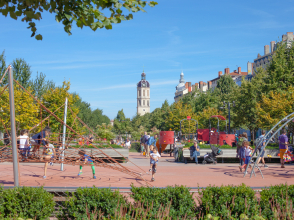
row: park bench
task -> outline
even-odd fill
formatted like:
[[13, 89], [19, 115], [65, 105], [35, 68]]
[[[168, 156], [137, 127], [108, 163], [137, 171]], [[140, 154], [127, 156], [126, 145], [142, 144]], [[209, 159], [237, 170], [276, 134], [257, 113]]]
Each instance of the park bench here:
[[[232, 148], [234, 149], [222, 149], [223, 153], [222, 155], [217, 156], [217, 158], [222, 158], [222, 163], [224, 162], [224, 158], [236, 158], [236, 148]], [[275, 150], [267, 149], [265, 151], [265, 158], [278, 158], [280, 157], [276, 155], [279, 153], [279, 150]], [[187, 165], [187, 162], [192, 159], [190, 159], [190, 150], [188, 149], [184, 149], [183, 152], [183, 163], [184, 161]], [[200, 149], [200, 156], [197, 157], [199, 158], [203, 158], [203, 156], [207, 153], [212, 151], [209, 149]], [[255, 156], [254, 154], [253, 158], [257, 158], [256, 154]], [[268, 155], [271, 155], [271, 157], [268, 157]], [[193, 159], [194, 161], [194, 158]]]

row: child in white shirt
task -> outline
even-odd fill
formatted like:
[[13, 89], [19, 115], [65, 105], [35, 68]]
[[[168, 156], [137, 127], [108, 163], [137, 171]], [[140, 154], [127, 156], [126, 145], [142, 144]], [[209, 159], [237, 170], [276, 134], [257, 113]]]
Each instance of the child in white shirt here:
[[22, 160], [28, 159], [27, 158], [29, 155], [30, 147], [28, 134], [28, 130], [26, 129], [25, 129], [21, 131], [21, 135], [18, 137], [19, 141], [19, 145], [20, 153], [22, 157]]
[[152, 177], [151, 181], [155, 181], [155, 178], [154, 178], [156, 171], [157, 165], [160, 157], [161, 157], [159, 153], [158, 153], [156, 148], [154, 148], [153, 151], [153, 153], [150, 153], [150, 157], [151, 159], [150, 163], [152, 164]]

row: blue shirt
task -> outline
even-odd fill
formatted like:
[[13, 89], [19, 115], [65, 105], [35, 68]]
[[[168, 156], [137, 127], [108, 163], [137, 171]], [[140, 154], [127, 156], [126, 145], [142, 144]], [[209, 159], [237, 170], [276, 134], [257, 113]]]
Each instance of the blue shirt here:
[[154, 137], [150, 137], [148, 140], [147, 144], [150, 145], [156, 146], [156, 139]]
[[83, 157], [82, 161], [83, 159], [84, 161], [87, 157], [87, 161], [90, 163], [93, 162], [93, 161], [89, 155], [84, 154]]
[[261, 135], [260, 137], [261, 141], [262, 141], [260, 146], [258, 147], [261, 148], [264, 146], [266, 142], [265, 135]]
[[36, 143], [40, 145], [41, 143], [42, 140], [42, 143], [45, 147], [46, 144], [44, 140], [41, 139], [46, 137], [46, 134], [44, 130], [38, 133], [33, 136], [32, 135], [32, 139], [34, 139]]

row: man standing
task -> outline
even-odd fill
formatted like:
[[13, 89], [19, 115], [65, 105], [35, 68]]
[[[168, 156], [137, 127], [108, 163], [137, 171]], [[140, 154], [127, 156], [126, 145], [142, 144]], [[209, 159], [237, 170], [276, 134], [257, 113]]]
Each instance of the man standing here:
[[[265, 132], [263, 129], [261, 133], [263, 134], [259, 137], [261, 142], [261, 143], [258, 148], [259, 149], [257, 149], [260, 154], [262, 148], [264, 147], [266, 142], [265, 136]], [[257, 164], [260, 162], [261, 159], [264, 166], [264, 168], [268, 168], [268, 167], [265, 163], [264, 156], [265, 152], [265, 148], [262, 152], [258, 161]]]
[[148, 136], [146, 131], [145, 130], [143, 138], [145, 150], [145, 157], [147, 157], [147, 155], [148, 149], [147, 151], [148, 147], [148, 142], [147, 144], [149, 137], [150, 136]]
[[38, 133], [33, 136], [32, 137], [30, 141], [31, 145], [34, 146], [33, 151], [32, 151], [35, 156], [36, 156], [38, 149], [39, 151], [39, 149], [42, 142], [43, 146], [47, 146], [46, 145], [45, 141], [47, 140], [46, 137], [48, 137], [51, 131], [51, 129], [47, 126], [46, 126], [43, 131], [42, 131]]
[[157, 137], [157, 134], [155, 134], [154, 137], [150, 137], [148, 140], [147, 145], [148, 143], [147, 149], [147, 153], [149, 157], [150, 154], [150, 147], [152, 144], [155, 148], [156, 147], [156, 143], [157, 139], [156, 141]]
[[282, 135], [279, 136], [279, 144], [280, 154], [281, 168], [285, 168], [284, 163], [283, 157], [285, 153], [288, 149], [288, 138], [286, 134], [286, 130], [284, 128], [282, 131]]

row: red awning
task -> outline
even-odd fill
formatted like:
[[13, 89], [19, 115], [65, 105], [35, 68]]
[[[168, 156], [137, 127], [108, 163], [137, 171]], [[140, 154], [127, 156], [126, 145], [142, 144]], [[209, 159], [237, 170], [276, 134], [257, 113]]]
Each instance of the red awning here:
[[221, 120], [226, 120], [226, 118], [220, 115], [215, 115], [211, 116], [211, 118], [215, 117], [213, 118], [219, 118]]

